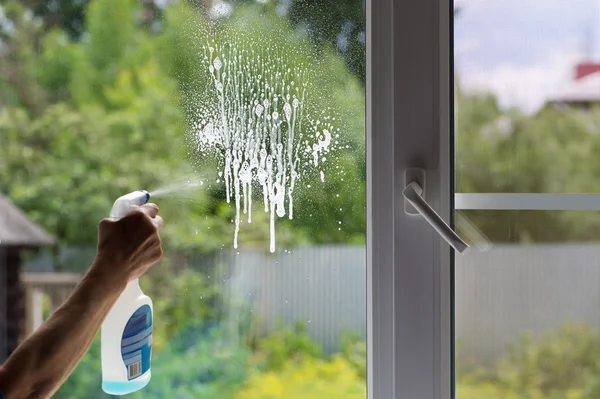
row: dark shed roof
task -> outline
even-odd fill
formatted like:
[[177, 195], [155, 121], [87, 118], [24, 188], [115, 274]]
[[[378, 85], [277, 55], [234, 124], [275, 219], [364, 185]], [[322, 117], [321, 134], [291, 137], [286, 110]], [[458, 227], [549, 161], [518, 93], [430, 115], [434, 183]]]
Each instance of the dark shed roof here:
[[53, 244], [54, 238], [43, 229], [32, 221], [18, 208], [7, 198], [0, 194], [0, 247], [13, 246], [38, 247]]

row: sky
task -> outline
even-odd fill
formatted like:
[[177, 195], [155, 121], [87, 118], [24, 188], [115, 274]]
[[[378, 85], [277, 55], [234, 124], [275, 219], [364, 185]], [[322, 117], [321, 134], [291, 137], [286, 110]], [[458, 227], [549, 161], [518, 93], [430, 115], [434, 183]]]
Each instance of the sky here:
[[530, 113], [539, 108], [549, 96], [558, 91], [572, 79], [575, 63], [587, 59], [600, 61], [600, 0], [455, 0], [455, 5], [460, 6], [461, 11], [455, 22], [455, 65], [462, 87], [468, 91], [492, 91], [497, 95], [502, 106], [517, 106]]

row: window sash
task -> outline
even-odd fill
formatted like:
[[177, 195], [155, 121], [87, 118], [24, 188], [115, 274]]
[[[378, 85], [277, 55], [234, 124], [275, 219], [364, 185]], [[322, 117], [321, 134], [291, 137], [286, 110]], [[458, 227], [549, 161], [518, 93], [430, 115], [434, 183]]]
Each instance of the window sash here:
[[401, 192], [404, 187], [404, 170], [409, 167], [420, 167], [426, 170], [426, 199], [441, 216], [452, 224], [453, 194], [452, 65], [451, 50], [453, 5], [451, 0], [410, 0], [394, 4], [393, 0], [369, 0], [367, 4], [367, 247], [368, 399], [408, 398], [433, 399], [453, 397], [453, 252], [423, 219], [405, 214]]

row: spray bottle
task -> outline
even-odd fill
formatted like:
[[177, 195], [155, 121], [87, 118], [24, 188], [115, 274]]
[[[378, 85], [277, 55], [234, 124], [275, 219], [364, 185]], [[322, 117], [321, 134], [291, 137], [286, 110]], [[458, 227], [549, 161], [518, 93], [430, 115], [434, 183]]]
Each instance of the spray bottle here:
[[[116, 395], [124, 395], [141, 389], [149, 383], [151, 376], [151, 355], [152, 341], [153, 307], [151, 299], [142, 292], [139, 285], [139, 279], [130, 281], [108, 314], [102, 325], [101, 335], [102, 388], [105, 393]], [[141, 190], [130, 193], [119, 198], [115, 201], [110, 214], [110, 219], [117, 220], [125, 216], [136, 206], [140, 206], [148, 202], [150, 195], [147, 191]]]

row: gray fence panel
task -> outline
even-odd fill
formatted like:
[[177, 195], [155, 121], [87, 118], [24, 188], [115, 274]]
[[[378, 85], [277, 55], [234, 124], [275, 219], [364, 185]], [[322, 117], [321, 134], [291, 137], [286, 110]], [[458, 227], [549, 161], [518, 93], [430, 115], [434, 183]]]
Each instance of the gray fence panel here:
[[[526, 332], [539, 333], [556, 329], [568, 321], [585, 323], [594, 326], [600, 326], [600, 245], [515, 245], [497, 246], [485, 253], [472, 252], [456, 259], [456, 335], [459, 346], [459, 354], [480, 364], [491, 364], [505, 351], [508, 345], [515, 342]], [[290, 253], [268, 254], [250, 251], [221, 255], [221, 261], [231, 266], [231, 295], [252, 297], [256, 312], [262, 316], [266, 331], [275, 328], [279, 320], [288, 325], [299, 321], [306, 322], [311, 335], [323, 344], [329, 352], [339, 347], [339, 335], [346, 330], [357, 330], [364, 336], [366, 329], [366, 294], [365, 249], [361, 247], [327, 246], [297, 249]]]
[[337, 350], [339, 346], [339, 338], [344, 331], [353, 330], [365, 338], [366, 328], [366, 264], [365, 249], [361, 247], [326, 246], [296, 249], [290, 252], [279, 253], [275, 255], [249, 251], [222, 255], [220, 260], [231, 268], [230, 295], [246, 298], [251, 298], [256, 310], [265, 323], [265, 330], [271, 330], [281, 323], [288, 325], [300, 322], [305, 323], [310, 334], [324, 345], [325, 350], [329, 352]]
[[535, 334], [557, 329], [566, 322], [585, 323], [594, 326], [600, 326], [600, 245], [524, 245], [520, 246], [496, 246], [490, 251], [456, 258], [456, 320], [456, 336], [459, 343], [459, 353], [481, 364], [489, 364], [495, 361], [509, 345], [519, 340], [525, 331]]

